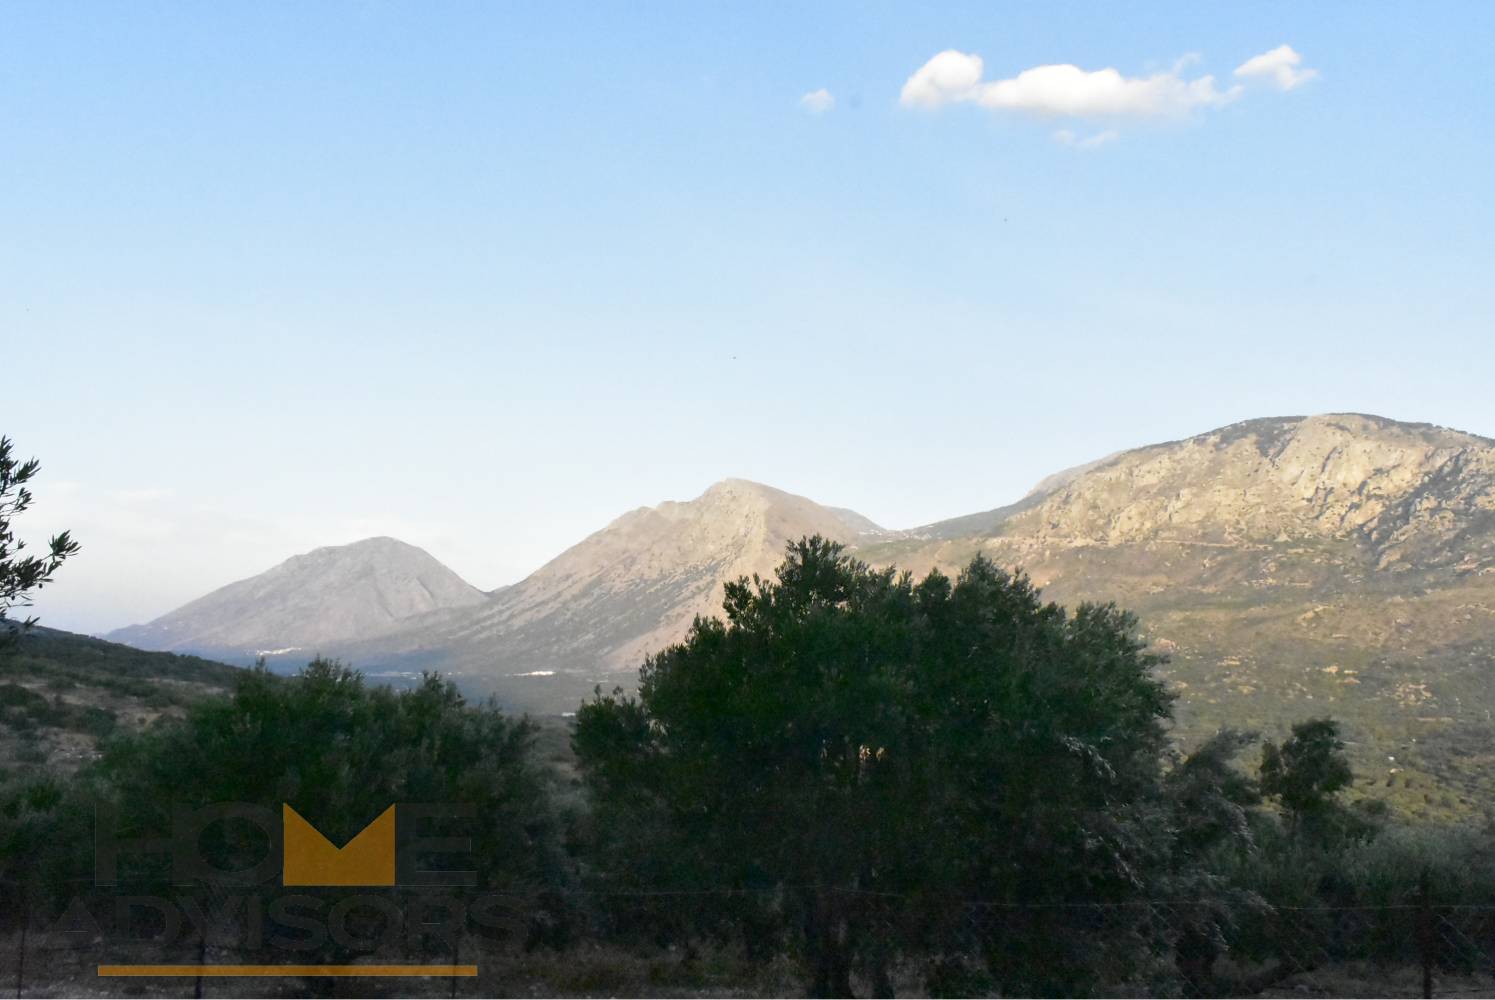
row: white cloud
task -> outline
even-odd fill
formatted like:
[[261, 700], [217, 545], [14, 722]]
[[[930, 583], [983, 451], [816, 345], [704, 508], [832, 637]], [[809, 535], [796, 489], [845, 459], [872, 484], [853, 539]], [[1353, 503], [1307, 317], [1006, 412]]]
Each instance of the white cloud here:
[[1126, 77], [1113, 68], [1088, 71], [1067, 63], [1032, 67], [1007, 80], [983, 81], [983, 62], [979, 56], [948, 50], [933, 57], [904, 83], [900, 99], [903, 106], [932, 109], [954, 103], [974, 103], [993, 110], [1024, 112], [1043, 116], [1100, 119], [1133, 118], [1178, 118], [1200, 108], [1218, 107], [1236, 98], [1242, 90], [1239, 85], [1221, 91], [1210, 74], [1189, 81], [1180, 74], [1188, 60], [1182, 60], [1169, 71], [1142, 77]]
[[1173, 64], [1172, 71], [1175, 75], [1180, 74], [1188, 67], [1202, 62], [1202, 55], [1198, 52], [1189, 52], [1179, 57]]
[[1317, 77], [1319, 71], [1308, 68], [1299, 68], [1303, 57], [1286, 43], [1274, 49], [1251, 58], [1234, 70], [1234, 75], [1239, 78], [1248, 79], [1260, 78], [1268, 80], [1280, 90], [1289, 91]]
[[983, 61], [979, 56], [966, 54], [953, 50], [946, 50], [933, 57], [906, 81], [900, 94], [900, 103], [907, 107], [937, 108], [947, 103], [971, 99], [983, 74]]
[[1119, 133], [1115, 130], [1108, 129], [1085, 137], [1078, 136], [1069, 129], [1061, 129], [1053, 133], [1053, 139], [1063, 145], [1072, 146], [1079, 149], [1096, 149], [1119, 138]]
[[823, 88], [804, 94], [799, 100], [800, 107], [812, 114], [819, 115], [833, 110], [837, 104], [833, 95], [827, 90]]

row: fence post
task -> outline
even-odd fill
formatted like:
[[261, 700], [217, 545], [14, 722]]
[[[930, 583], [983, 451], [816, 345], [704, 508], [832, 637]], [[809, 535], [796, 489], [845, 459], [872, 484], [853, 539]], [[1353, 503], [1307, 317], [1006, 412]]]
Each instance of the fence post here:
[[461, 950], [462, 929], [459, 925], [454, 938], [452, 957], [453, 970], [450, 979], [450, 997], [456, 998], [458, 990], [458, 979], [456, 967], [460, 962]]
[[1433, 914], [1430, 895], [1430, 881], [1428, 869], [1425, 865], [1419, 876], [1419, 911], [1418, 942], [1422, 968], [1422, 976], [1423, 998], [1433, 997], [1433, 981], [1434, 937]]
[[27, 884], [23, 881], [20, 885], [20, 899], [21, 925], [15, 989], [17, 999], [21, 998], [23, 991], [28, 925], [30, 916], [29, 909], [29, 897]]
[[198, 962], [198, 971], [195, 979], [194, 992], [194, 1000], [200, 1000], [203, 996], [203, 969], [206, 964], [206, 919], [199, 937]]

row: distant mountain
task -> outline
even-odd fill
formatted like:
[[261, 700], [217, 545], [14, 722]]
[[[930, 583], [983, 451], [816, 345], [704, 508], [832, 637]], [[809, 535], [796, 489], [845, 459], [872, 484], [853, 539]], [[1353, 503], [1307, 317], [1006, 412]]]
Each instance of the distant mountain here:
[[341, 546], [321, 548], [292, 558], [259, 575], [220, 588], [149, 623], [116, 630], [106, 638], [143, 649], [189, 651], [242, 662], [264, 653], [299, 654], [304, 658], [333, 640], [370, 636], [389, 631], [411, 617], [436, 610], [475, 606], [489, 599], [423, 550], [391, 538], [379, 537]]
[[388, 634], [357, 643], [334, 644], [333, 651], [379, 674], [437, 668], [461, 677], [468, 685], [494, 690], [509, 702], [527, 708], [568, 709], [596, 683], [627, 682], [645, 654], [680, 638], [696, 615], [720, 611], [724, 581], [751, 574], [769, 575], [782, 560], [787, 542], [814, 533], [849, 543], [883, 537], [888, 533], [863, 516], [749, 481], [728, 478], [689, 502], [668, 502], [631, 511], [552, 560], [521, 582], [493, 593], [487, 604], [425, 615]]

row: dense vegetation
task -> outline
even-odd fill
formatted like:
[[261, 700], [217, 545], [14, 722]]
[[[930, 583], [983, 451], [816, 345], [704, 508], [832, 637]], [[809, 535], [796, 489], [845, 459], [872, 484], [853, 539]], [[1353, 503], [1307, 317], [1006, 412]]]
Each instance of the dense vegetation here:
[[[1495, 902], [1495, 841], [1479, 829], [1396, 828], [1374, 804], [1347, 798], [1352, 777], [1337, 723], [1308, 718], [1278, 743], [1228, 729], [1185, 752], [1169, 741], [1171, 703], [1131, 616], [1109, 604], [1065, 609], [1043, 600], [1027, 579], [976, 558], [957, 579], [874, 571], [814, 537], [792, 545], [775, 579], [729, 583], [723, 620], [698, 619], [686, 640], [646, 660], [638, 696], [601, 692], [581, 706], [567, 748], [557, 733], [467, 700], [435, 676], [404, 692], [371, 685], [341, 664], [317, 660], [294, 678], [231, 670], [229, 690], [165, 706], [143, 729], [97, 723], [100, 755], [70, 775], [26, 767], [0, 779], [0, 884], [11, 920], [49, 927], [92, 880], [95, 806], [108, 805], [127, 835], [156, 835], [170, 827], [172, 808], [229, 801], [294, 807], [340, 844], [394, 802], [461, 802], [475, 808], [456, 832], [472, 839], [477, 884], [457, 893], [465, 902], [496, 893], [510, 918], [476, 928], [481, 945], [537, 964], [542, 989], [583, 992], [809, 988], [816, 996], [923, 989], [937, 994], [1247, 991], [1300, 969], [1353, 958], [1415, 964], [1414, 903]], [[228, 822], [206, 830], [200, 845], [218, 869], [242, 867], [265, 853], [264, 837]], [[20, 680], [0, 680], [7, 713], [49, 711]], [[146, 863], [124, 876], [130, 892], [166, 891], [169, 872]], [[402, 953], [456, 954], [464, 939], [421, 935], [401, 942]], [[48, 663], [25, 645], [9, 653], [7, 678], [24, 662]], [[85, 903], [106, 909], [119, 887], [87, 888]], [[315, 953], [335, 961], [353, 957], [349, 949], [323, 940]], [[616, 979], [617, 970], [648, 960], [646, 979]], [[122, 666], [116, 684], [144, 682]], [[1347, 931], [1344, 914], [1369, 915]], [[278, 885], [249, 890], [273, 900]]]
[[[651, 922], [629, 908], [631, 932], [740, 929], [752, 950], [788, 947], [805, 956], [813, 995], [846, 995], [855, 972], [878, 994], [891, 988], [890, 964], [917, 954], [929, 960], [927, 988], [953, 992], [1076, 993], [1107, 983], [1207, 982], [1242, 918], [1270, 912], [1273, 866], [1313, 862], [1325, 871], [1376, 835], [1380, 815], [1339, 802], [1351, 777], [1336, 723], [1326, 719], [1304, 721], [1282, 745], [1263, 743], [1259, 779], [1236, 762], [1256, 737], [1227, 730], [1180, 758], [1164, 737], [1171, 706], [1130, 616], [1112, 606], [1082, 605], [1072, 613], [1042, 601], [1029, 582], [976, 557], [956, 581], [934, 572], [921, 581], [867, 568], [830, 543], [811, 538], [794, 545], [776, 580], [728, 585], [724, 620], [698, 620], [685, 642], [647, 660], [638, 697], [601, 693], [579, 713], [575, 744], [590, 796], [590, 883], [606, 890], [716, 888], [741, 894], [734, 906], [663, 906]], [[1263, 961], [1285, 940], [1258, 919], [1253, 942]], [[1150, 904], [1163, 899], [1191, 905], [1162, 912]], [[1314, 898], [1316, 888], [1299, 885], [1291, 899]]]
[[[103, 756], [69, 777], [28, 770], [0, 786], [0, 888], [32, 914], [60, 914], [80, 898], [100, 927], [131, 935], [140, 929], [110, 916], [108, 903], [118, 895], [174, 897], [181, 892], [181, 862], [170, 853], [122, 853], [102, 888], [95, 887], [97, 828], [122, 841], [170, 836], [179, 813], [229, 802], [260, 808], [277, 829], [283, 803], [291, 805], [336, 845], [345, 843], [394, 803], [460, 804], [469, 810], [434, 833], [470, 840], [459, 870], [475, 872], [467, 892], [529, 892], [564, 884], [561, 841], [541, 770], [534, 764], [534, 724], [508, 719], [491, 705], [469, 705], [450, 683], [433, 676], [403, 692], [366, 684], [360, 674], [334, 662], [319, 660], [291, 679], [259, 669], [237, 671], [230, 695], [200, 699], [178, 717], [164, 716], [143, 731], [119, 733], [104, 741]], [[201, 906], [244, 880], [222, 874], [252, 870], [271, 857], [273, 872], [236, 888], [271, 905], [280, 889], [275, 854], [278, 838], [259, 827], [229, 817], [203, 827], [190, 854], [206, 868], [191, 877], [209, 890]], [[355, 955], [343, 943], [315, 933], [292, 947], [322, 961], [345, 961]], [[380, 916], [363, 913], [348, 919], [376, 936], [387, 932]], [[336, 890], [306, 889], [324, 912], [341, 898]], [[412, 945], [452, 949], [450, 934], [423, 940], [413, 930]], [[442, 858], [428, 857], [420, 867], [440, 872]]]

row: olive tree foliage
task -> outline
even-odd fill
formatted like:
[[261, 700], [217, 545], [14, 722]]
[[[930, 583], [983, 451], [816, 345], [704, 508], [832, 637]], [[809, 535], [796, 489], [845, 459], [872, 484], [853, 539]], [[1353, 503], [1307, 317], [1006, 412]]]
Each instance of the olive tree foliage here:
[[31, 607], [31, 595], [51, 581], [53, 575], [63, 562], [80, 549], [67, 531], [50, 538], [46, 555], [21, 555], [28, 545], [14, 536], [13, 520], [31, 506], [34, 497], [27, 486], [41, 467], [35, 457], [24, 462], [14, 457], [11, 438], [0, 436], [0, 647], [36, 622], [34, 617], [17, 622], [10, 617], [12, 610]]
[[1169, 880], [1169, 898], [1190, 901], [1172, 912], [1174, 962], [1185, 983], [1196, 993], [1209, 993], [1217, 960], [1232, 951], [1231, 941], [1238, 937], [1242, 915], [1264, 919], [1272, 909], [1260, 895], [1231, 875], [1254, 864], [1259, 848], [1261, 790], [1258, 781], [1238, 767], [1237, 760], [1259, 737], [1254, 733], [1224, 728], [1177, 761], [1164, 780], [1170, 806], [1174, 857]]
[[1294, 724], [1290, 737], [1279, 746], [1269, 742], [1264, 744], [1260, 770], [1261, 790], [1267, 796], [1276, 798], [1295, 832], [1325, 836], [1350, 831], [1343, 829], [1348, 818], [1336, 796], [1353, 783], [1353, 775], [1340, 735], [1338, 723], [1328, 718], [1317, 718]]
[[645, 660], [638, 697], [600, 693], [579, 710], [574, 744], [594, 808], [591, 877], [605, 887], [704, 892], [710, 906], [669, 909], [700, 924], [740, 924], [752, 934], [778, 934], [797, 944], [811, 971], [813, 995], [845, 995], [858, 969], [882, 992], [894, 947], [941, 955], [983, 980], [931, 985], [940, 988], [1067, 992], [1132, 974], [1158, 944], [1145, 921], [1080, 927], [1084, 912], [1050, 904], [1126, 902], [1154, 892], [1170, 866], [1172, 825], [1162, 776], [1171, 699], [1152, 672], [1157, 661], [1136, 638], [1134, 618], [1112, 605], [1083, 604], [1071, 613], [1042, 599], [1029, 581], [978, 556], [954, 581], [936, 571], [921, 580], [855, 562], [835, 543], [814, 536], [792, 544], [774, 579], [741, 579], [725, 586], [724, 619], [698, 618], [683, 642]]
[[[244, 671], [230, 697], [206, 699], [190, 707], [185, 716], [112, 741], [90, 775], [98, 798], [116, 808], [122, 827], [152, 836], [169, 827], [173, 808], [234, 801], [266, 807], [276, 816], [287, 802], [336, 843], [345, 843], [393, 803], [445, 803], [465, 806], [472, 811], [456, 832], [471, 837], [474, 851], [466, 860], [489, 889], [532, 889], [550, 885], [560, 869], [555, 821], [548, 803], [545, 778], [533, 756], [534, 723], [506, 717], [492, 702], [469, 703], [449, 681], [430, 673], [408, 691], [367, 684], [360, 673], [336, 661], [318, 658], [293, 677], [278, 677], [261, 668]], [[257, 857], [263, 846], [253, 841], [235, 845], [223, 829], [216, 829], [219, 868], [236, 868], [235, 852]]]
[[1236, 760], [1243, 751], [1258, 740], [1258, 734], [1226, 728], [1204, 741], [1170, 770], [1166, 782], [1174, 808], [1176, 847], [1183, 852], [1204, 855], [1223, 846], [1236, 850], [1253, 848], [1255, 839], [1252, 826], [1255, 810], [1262, 800], [1262, 791], [1258, 782], [1236, 766]]

